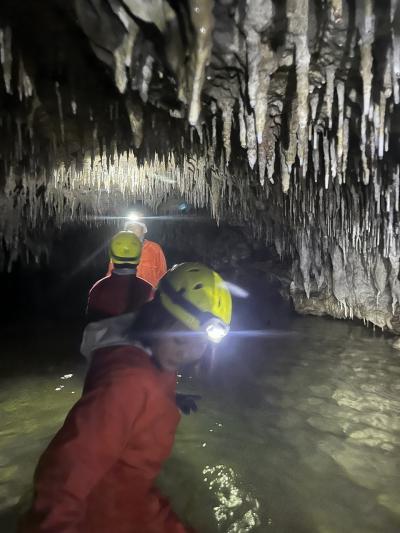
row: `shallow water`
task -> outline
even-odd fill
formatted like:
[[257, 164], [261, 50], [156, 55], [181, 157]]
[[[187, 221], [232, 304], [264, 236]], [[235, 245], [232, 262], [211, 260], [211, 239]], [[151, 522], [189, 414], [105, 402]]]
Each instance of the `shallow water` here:
[[[252, 339], [233, 338], [221, 349], [209, 380], [204, 383], [186, 373], [180, 378], [179, 388], [183, 391], [200, 392], [203, 396], [198, 413], [182, 418], [173, 454], [160, 477], [160, 486], [169, 495], [176, 510], [203, 533], [223, 532], [320, 533], [399, 533], [400, 526], [400, 355], [390, 347], [388, 339], [356, 324], [316, 318], [294, 318], [287, 321], [279, 335]], [[26, 375], [22, 370], [0, 383], [0, 532], [12, 532], [19, 498], [27, 492], [38, 455], [61, 423], [67, 411], [79, 395], [84, 371], [82, 365], [64, 363]], [[53, 329], [54, 347], [59, 336]], [[47, 335], [45, 350], [52, 346]]]

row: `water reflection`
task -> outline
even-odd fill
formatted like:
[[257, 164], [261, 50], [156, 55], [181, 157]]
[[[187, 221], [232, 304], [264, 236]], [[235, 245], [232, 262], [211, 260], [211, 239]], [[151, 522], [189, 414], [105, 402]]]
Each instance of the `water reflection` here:
[[260, 525], [260, 520], [258, 515], [259, 503], [255, 497], [239, 488], [237, 477], [232, 468], [222, 465], [217, 465], [213, 467], [207, 466], [202, 470], [205, 476], [204, 481], [208, 484], [209, 490], [213, 492], [219, 504], [214, 507], [215, 517], [220, 530], [229, 533], [243, 533], [253, 531], [256, 526]]
[[[183, 392], [202, 394], [198, 413], [183, 418], [177, 436], [174, 452], [159, 480], [161, 488], [169, 495], [176, 510], [203, 533], [398, 533], [400, 529], [400, 405], [399, 394], [400, 358], [385, 338], [354, 324], [313, 318], [299, 318], [284, 326], [294, 335], [245, 339], [237, 336], [223, 346], [209, 383], [200, 385], [194, 375], [179, 375], [179, 389]], [[2, 381], [0, 387], [0, 531], [13, 533], [10, 514], [20, 497], [28, 491], [38, 455], [60, 425], [82, 389], [83, 370], [70, 367]], [[54, 333], [53, 346], [57, 346], [57, 333]], [[47, 350], [51, 344], [47, 337]]]

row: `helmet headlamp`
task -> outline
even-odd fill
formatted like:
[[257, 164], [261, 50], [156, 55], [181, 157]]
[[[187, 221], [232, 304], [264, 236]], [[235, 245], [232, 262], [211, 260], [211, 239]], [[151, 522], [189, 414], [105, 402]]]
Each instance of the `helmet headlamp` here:
[[228, 334], [230, 327], [222, 321], [216, 318], [212, 318], [202, 325], [201, 329], [206, 333], [209, 340], [214, 343], [220, 343], [224, 337]]
[[186, 324], [190, 329], [201, 332], [206, 334], [209, 340], [214, 343], [218, 343], [228, 334], [230, 327], [223, 320], [215, 316], [210, 312], [201, 310], [185, 298], [181, 292], [175, 291], [166, 278], [162, 279], [159, 287], [161, 294], [164, 294], [164, 303], [166, 295], [172, 303], [187, 313], [187, 320]]

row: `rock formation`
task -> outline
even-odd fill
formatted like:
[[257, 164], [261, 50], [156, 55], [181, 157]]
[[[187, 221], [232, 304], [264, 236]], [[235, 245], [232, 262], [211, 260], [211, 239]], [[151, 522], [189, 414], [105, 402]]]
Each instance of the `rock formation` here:
[[2, 0], [0, 8], [0, 230], [8, 263], [25, 251], [28, 237], [51, 222], [59, 226], [70, 219], [87, 220], [96, 215], [113, 214], [137, 198], [155, 209], [172, 195], [178, 195], [195, 207], [208, 207], [215, 219], [246, 223], [255, 238], [274, 245], [280, 256], [293, 259], [290, 290], [297, 310], [340, 317], [355, 316], [400, 333], [399, 232], [400, 124], [400, 2], [396, 0], [73, 0]]

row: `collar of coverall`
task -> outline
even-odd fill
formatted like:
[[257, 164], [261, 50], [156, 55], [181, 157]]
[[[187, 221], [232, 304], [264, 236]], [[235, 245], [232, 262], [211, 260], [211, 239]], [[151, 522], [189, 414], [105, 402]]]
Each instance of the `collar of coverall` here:
[[120, 276], [136, 274], [136, 267], [129, 268], [123, 267], [125, 268], [114, 268], [112, 272], [116, 275], [122, 275]]

